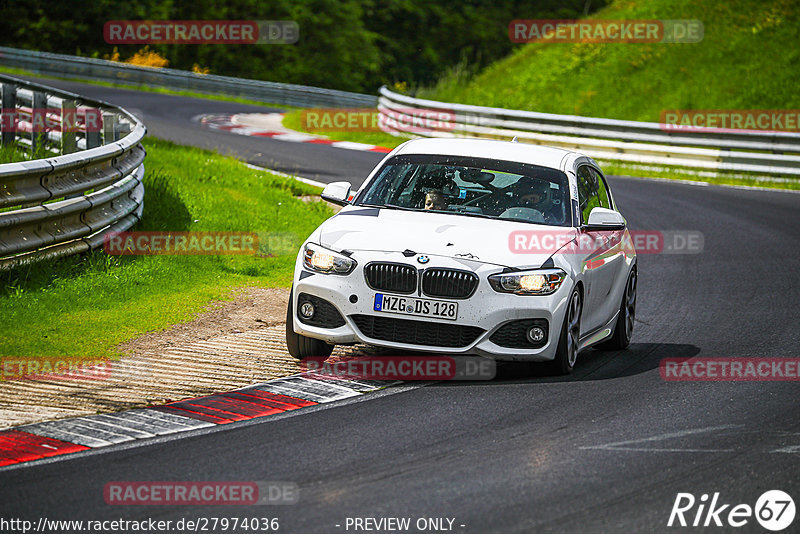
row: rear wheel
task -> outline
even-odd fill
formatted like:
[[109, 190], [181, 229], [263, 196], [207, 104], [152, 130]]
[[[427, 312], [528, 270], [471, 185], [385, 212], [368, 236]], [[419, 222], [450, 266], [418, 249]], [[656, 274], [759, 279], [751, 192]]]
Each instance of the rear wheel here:
[[563, 375], [571, 373], [576, 362], [578, 353], [580, 334], [580, 324], [582, 309], [582, 299], [579, 289], [575, 288], [570, 297], [569, 302], [556, 352], [555, 358], [550, 364], [551, 371], [555, 374]]
[[634, 325], [636, 305], [637, 281], [637, 273], [635, 267], [631, 272], [628, 278], [620, 307], [618, 316], [613, 335], [607, 340], [597, 345], [597, 348], [603, 350], [624, 350], [629, 346], [633, 331]]
[[335, 347], [323, 341], [298, 334], [294, 330], [293, 293], [293, 289], [290, 293], [289, 302], [287, 307], [286, 326], [286, 343], [289, 354], [295, 358], [301, 360], [312, 357], [327, 358]]

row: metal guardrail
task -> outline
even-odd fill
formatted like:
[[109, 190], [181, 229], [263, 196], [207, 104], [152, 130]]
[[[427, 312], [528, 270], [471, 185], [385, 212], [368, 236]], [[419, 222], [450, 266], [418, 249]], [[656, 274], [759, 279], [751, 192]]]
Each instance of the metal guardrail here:
[[[36, 153], [38, 148], [60, 154], [48, 158], [0, 164], [0, 270], [39, 260], [83, 252], [100, 247], [107, 232], [127, 230], [142, 217], [144, 192], [143, 179], [145, 150], [140, 144], [147, 130], [138, 119], [123, 109], [104, 102], [6, 76], [0, 75], [4, 119], [0, 127], [0, 135], [3, 145], [13, 144]], [[51, 120], [60, 119], [60, 131], [35, 132], [31, 124], [33, 110], [44, 110]], [[83, 128], [77, 132], [63, 126], [66, 116], [79, 116], [83, 108]], [[89, 108], [102, 115], [102, 125], [92, 128], [86, 125], [86, 113]]]
[[216, 95], [222, 95], [246, 98], [257, 101], [301, 107], [376, 107], [377, 96], [299, 85], [253, 80], [207, 74], [207, 75], [173, 69], [144, 67], [98, 59], [18, 49], [0, 46], [0, 65], [24, 69], [37, 74], [64, 77], [70, 77], [123, 84], [142, 85]]
[[[597, 159], [635, 164], [649, 164], [686, 167], [699, 170], [743, 172], [770, 175], [800, 176], [800, 134], [785, 132], [726, 131], [722, 132], [684, 131], [665, 131], [660, 123], [653, 123], [552, 114], [440, 102], [410, 97], [392, 92], [384, 86], [380, 90], [378, 106], [381, 122], [388, 133], [435, 137], [482, 137], [507, 139], [516, 136], [521, 141], [582, 151]], [[430, 130], [416, 126], [428, 111], [442, 111], [447, 118], [442, 127]]]

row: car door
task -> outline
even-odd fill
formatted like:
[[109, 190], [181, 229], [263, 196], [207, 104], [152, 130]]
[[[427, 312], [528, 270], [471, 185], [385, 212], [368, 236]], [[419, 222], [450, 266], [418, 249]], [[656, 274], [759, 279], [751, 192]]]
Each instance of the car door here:
[[611, 298], [615, 284], [624, 265], [624, 256], [622, 252], [622, 231], [590, 231], [585, 227], [591, 210], [596, 207], [612, 208], [610, 197], [604, 177], [598, 170], [587, 164], [580, 164], [576, 172], [581, 219], [580, 240], [578, 249], [582, 255], [582, 265], [587, 285], [582, 322], [582, 331], [588, 334], [603, 326], [612, 318], [619, 303]]
[[[602, 269], [598, 270], [601, 286], [595, 295], [598, 299], [597, 306], [601, 324], [605, 324], [612, 319], [619, 309], [622, 297], [621, 293], [627, 280], [627, 262], [623, 240], [626, 230], [615, 230], [606, 232], [608, 239], [606, 246], [607, 250], [602, 255], [603, 262]], [[610, 209], [615, 209], [610, 191], [603, 175], [598, 169], [590, 166], [590, 171], [594, 174], [598, 184], [598, 193], [601, 206]]]

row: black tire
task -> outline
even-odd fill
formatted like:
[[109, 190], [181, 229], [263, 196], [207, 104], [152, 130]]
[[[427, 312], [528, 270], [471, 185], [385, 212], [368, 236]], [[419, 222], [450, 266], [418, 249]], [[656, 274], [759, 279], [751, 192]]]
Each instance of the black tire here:
[[570, 374], [573, 370], [577, 358], [579, 345], [580, 333], [580, 322], [582, 310], [582, 298], [579, 289], [574, 288], [569, 300], [568, 306], [557, 347], [555, 359], [550, 363], [550, 371], [554, 374], [561, 375]]
[[289, 303], [287, 307], [286, 326], [286, 342], [288, 351], [291, 356], [299, 360], [313, 357], [322, 358], [326, 358], [330, 356], [334, 346], [323, 341], [298, 334], [294, 330], [293, 295], [293, 289], [290, 293]]
[[617, 321], [612, 336], [607, 340], [597, 345], [596, 348], [603, 350], [624, 350], [629, 346], [632, 336], [634, 326], [636, 302], [637, 284], [637, 272], [635, 267], [629, 275], [624, 291]]

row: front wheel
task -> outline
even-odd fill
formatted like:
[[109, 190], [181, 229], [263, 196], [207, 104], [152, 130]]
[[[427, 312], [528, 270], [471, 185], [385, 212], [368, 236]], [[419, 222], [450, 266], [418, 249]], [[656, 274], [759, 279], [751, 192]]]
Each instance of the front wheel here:
[[550, 363], [552, 373], [561, 375], [571, 373], [576, 362], [578, 353], [580, 336], [580, 324], [582, 309], [582, 298], [579, 290], [575, 287], [570, 297], [569, 302], [556, 352], [555, 359]]
[[299, 360], [313, 357], [326, 358], [331, 354], [334, 346], [323, 341], [298, 334], [294, 330], [293, 295], [293, 290], [290, 291], [289, 302], [287, 307], [286, 324], [286, 342], [288, 351], [291, 356]]
[[635, 267], [631, 272], [628, 278], [619, 311], [618, 319], [616, 323], [613, 335], [607, 340], [597, 345], [597, 348], [603, 350], [624, 350], [629, 346], [633, 332], [636, 307], [637, 279], [637, 272]]

